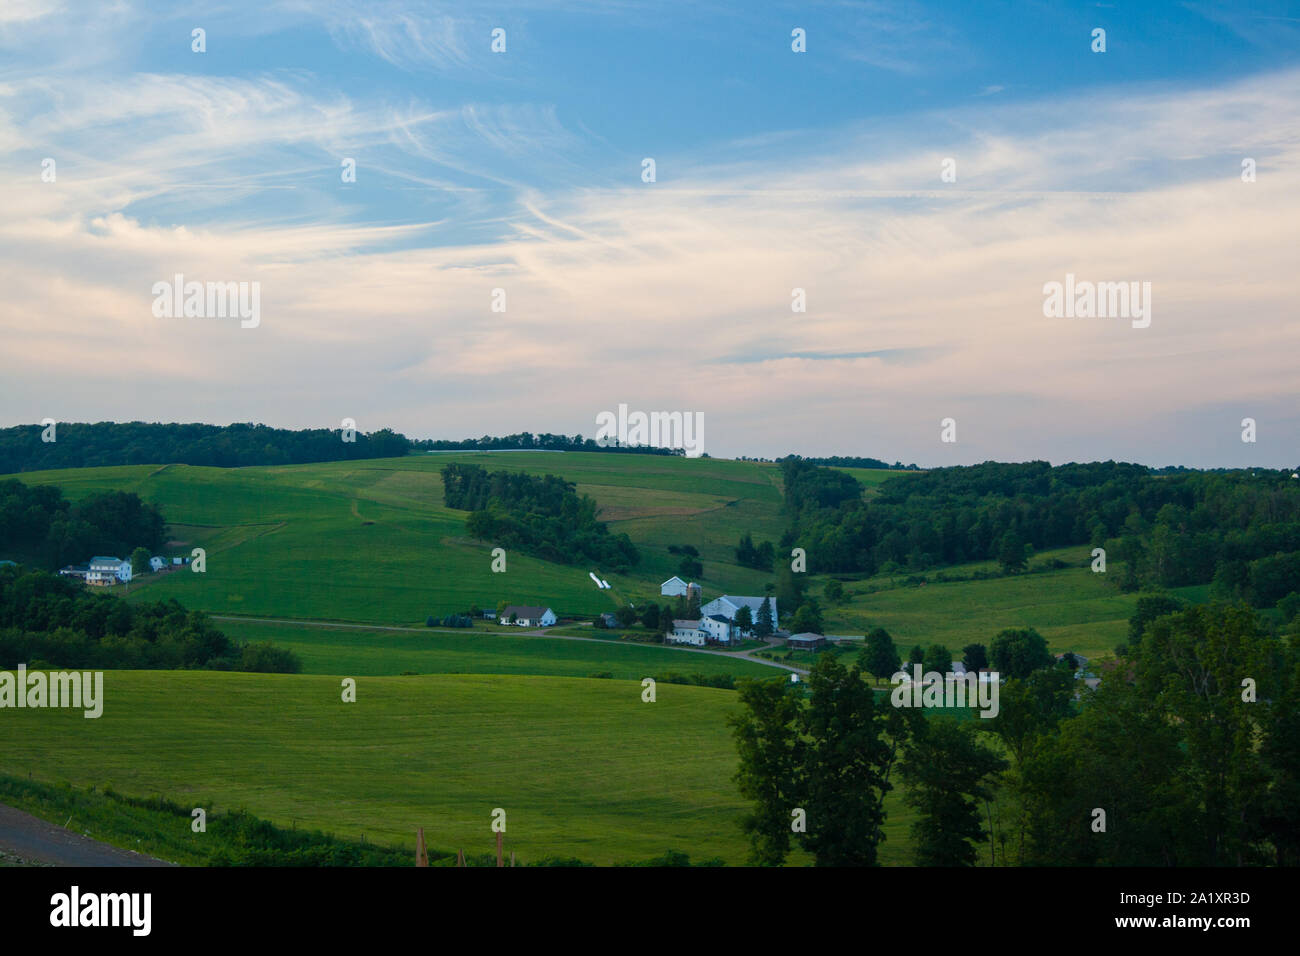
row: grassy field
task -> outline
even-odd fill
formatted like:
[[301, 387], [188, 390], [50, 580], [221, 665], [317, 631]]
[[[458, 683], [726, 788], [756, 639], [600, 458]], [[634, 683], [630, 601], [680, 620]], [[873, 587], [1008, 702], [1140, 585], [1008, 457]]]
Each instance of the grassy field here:
[[[508, 809], [508, 842], [526, 859], [559, 854], [603, 863], [654, 857], [671, 848], [741, 864], [747, 849], [736, 822], [743, 806], [731, 778], [737, 756], [724, 718], [737, 705], [734, 691], [662, 683], [654, 705], [641, 703], [639, 678], [673, 672], [768, 677], [781, 672], [751, 661], [616, 640], [563, 640], [599, 632], [571, 627], [536, 637], [485, 625], [462, 632], [357, 630], [223, 619], [218, 625], [237, 640], [274, 642], [299, 654], [306, 673], [293, 676], [174, 672], [109, 672], [105, 716], [96, 722], [66, 711], [10, 711], [0, 743], [0, 773], [114, 788], [131, 796], [208, 800], [289, 826], [318, 828], [347, 838], [402, 843], [422, 824], [435, 847], [487, 850], [491, 809]], [[658, 595], [658, 583], [677, 571], [669, 544], [692, 544], [702, 552], [705, 600], [722, 593], [761, 593], [772, 575], [735, 566], [733, 548], [744, 531], [773, 542], [781, 535], [779, 470], [771, 464], [629, 455], [456, 453], [275, 468], [121, 467], [23, 474], [24, 482], [58, 484], [72, 500], [101, 489], [133, 490], [162, 508], [173, 530], [169, 555], [207, 548], [207, 572], [147, 576], [130, 586], [131, 601], [170, 597], [217, 614], [420, 627], [426, 617], [508, 601], [551, 605], [561, 614], [587, 615]], [[1034, 564], [1057, 557], [1069, 567], [1035, 574], [910, 585], [899, 575], [845, 580], [846, 603], [824, 603], [827, 633], [860, 635], [876, 624], [888, 628], [905, 655], [912, 644], [989, 642], [1004, 627], [1033, 626], [1054, 649], [1104, 657], [1125, 634], [1136, 596], [1121, 594], [1086, 568], [1086, 547], [1035, 555]], [[604, 574], [615, 588], [598, 592], [583, 566], [565, 567], [511, 553], [506, 574], [491, 573], [490, 544], [467, 539], [463, 513], [443, 507], [439, 468], [451, 461], [561, 475], [595, 498], [612, 530], [628, 532], [644, 556], [631, 575]], [[909, 813], [891, 793], [882, 863], [909, 863]], [[359, 679], [358, 704], [339, 702], [341, 676]], [[870, 490], [895, 473], [850, 469]], [[987, 562], [946, 570], [954, 578], [994, 568]], [[810, 593], [821, 598], [825, 576], [810, 579]]]
[[[1073, 565], [1065, 569], [995, 578], [907, 585], [902, 575], [884, 575], [845, 585], [848, 602], [831, 606], [825, 601], [827, 633], [860, 635], [873, 626], [884, 626], [905, 653], [914, 644], [940, 643], [957, 653], [968, 642], [988, 644], [1000, 630], [1010, 627], [1032, 627], [1042, 633], [1053, 651], [1074, 651], [1091, 658], [1107, 655], [1124, 639], [1138, 596], [1119, 592], [1100, 574], [1094, 574], [1085, 563], [1090, 549], [1084, 547], [1055, 550], [1036, 556], [1033, 564], [1054, 558]], [[993, 563], [979, 563], [948, 569], [949, 575], [968, 575], [977, 570], [994, 570]], [[818, 596], [826, 579], [818, 578], [811, 591]]]
[[[332, 677], [126, 671], [105, 674], [105, 713], [96, 721], [69, 710], [16, 710], [6, 716], [0, 772], [80, 786], [95, 785], [142, 797], [162, 796], [183, 804], [201, 800], [220, 809], [245, 809], [275, 823], [386, 843], [407, 843], [421, 824], [435, 848], [490, 849], [490, 813], [499, 806], [507, 811], [507, 845], [528, 860], [558, 854], [604, 863], [657, 856], [669, 847], [739, 865], [747, 849], [735, 819], [744, 807], [731, 779], [737, 758], [724, 720], [735, 706], [735, 692], [660, 683], [656, 703], [642, 703], [637, 682], [543, 677], [477, 676], [362, 677], [354, 704], [341, 703], [339, 681]], [[905, 814], [891, 815], [887, 862], [905, 863]]]
[[[25, 483], [58, 483], [72, 499], [105, 488], [133, 491], [162, 507], [173, 528], [172, 555], [200, 545], [208, 551], [207, 573], [146, 576], [131, 586], [132, 600], [175, 596], [187, 605], [221, 614], [410, 625], [476, 604], [493, 609], [499, 601], [546, 604], [563, 614], [587, 615], [658, 596], [658, 583], [675, 573], [678, 558], [667, 551], [669, 544], [694, 544], [702, 554], [706, 600], [720, 593], [761, 593], [772, 575], [735, 565], [733, 547], [746, 530], [758, 540], [776, 540], [785, 525], [780, 509], [779, 467], [768, 463], [589, 453], [454, 453], [270, 468], [218, 469], [177, 466], [132, 466], [23, 474]], [[901, 646], [941, 642], [956, 650], [970, 641], [986, 643], [1003, 627], [1034, 626], [1056, 651], [1073, 650], [1091, 657], [1110, 651], [1124, 635], [1135, 597], [1118, 593], [1086, 568], [1086, 547], [1039, 554], [1034, 562], [1056, 557], [1073, 565], [1065, 570], [1007, 578], [905, 586], [900, 575], [847, 582], [848, 603], [825, 606], [828, 633], [861, 634], [875, 624], [887, 627]], [[594, 497], [612, 530], [628, 532], [643, 554], [641, 565], [625, 576], [602, 572], [614, 588], [601, 592], [594, 587], [584, 566], [567, 567], [511, 553], [505, 574], [491, 573], [490, 545], [465, 536], [464, 513], [443, 507], [440, 468], [453, 460], [498, 469], [560, 474]], [[890, 477], [915, 473], [846, 469], [871, 489]], [[956, 576], [994, 567], [990, 561], [948, 570]], [[826, 578], [814, 578], [810, 592], [819, 596]]]
[[[669, 544], [692, 544], [701, 551], [708, 594], [760, 592], [769, 575], [735, 565], [733, 547], [746, 530], [760, 540], [778, 537], [782, 529], [778, 468], [764, 463], [591, 453], [454, 454], [270, 468], [219, 469], [184, 466], [139, 466], [24, 473], [23, 482], [58, 484], [72, 500], [101, 489], [132, 491], [163, 509], [175, 535], [168, 554], [186, 554], [196, 545], [207, 550], [207, 572], [202, 575], [179, 572], [142, 580], [131, 587], [137, 596], [178, 598], [188, 605], [214, 612], [399, 624], [421, 624], [426, 616], [463, 610], [473, 603], [492, 609], [499, 602], [545, 604], [565, 613], [589, 615], [658, 595], [658, 583], [675, 573], [679, 558], [666, 551]], [[594, 588], [585, 565], [566, 567], [510, 553], [505, 574], [491, 573], [491, 545], [466, 537], [463, 512], [444, 508], [440, 468], [451, 461], [481, 464], [488, 468], [559, 474], [595, 499], [612, 531], [629, 533], [642, 552], [642, 563], [628, 576], [597, 569], [614, 587], [607, 592]]]
[[610, 673], [616, 679], [631, 680], [668, 673], [728, 674], [763, 678], [782, 675], [782, 671], [745, 660], [687, 650], [612, 640], [568, 640], [560, 638], [521, 636], [489, 626], [468, 631], [419, 633], [328, 628], [301, 624], [273, 624], [223, 620], [217, 623], [226, 634], [242, 641], [270, 641], [295, 651], [304, 663], [304, 673], [361, 676], [416, 674], [508, 674], [587, 677], [594, 673]]

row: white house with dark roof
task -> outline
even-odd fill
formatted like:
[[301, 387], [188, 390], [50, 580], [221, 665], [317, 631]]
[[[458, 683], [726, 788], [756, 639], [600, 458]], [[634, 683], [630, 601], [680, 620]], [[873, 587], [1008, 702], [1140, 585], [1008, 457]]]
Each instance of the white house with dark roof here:
[[109, 556], [94, 556], [89, 563], [86, 575], [86, 580], [88, 584], [99, 586], [112, 585], [118, 581], [129, 582], [132, 576], [131, 561]]
[[732, 638], [733, 625], [726, 617], [720, 614], [716, 614], [701, 617], [700, 626], [706, 633], [709, 639], [721, 643], [730, 643]]
[[554, 625], [558, 619], [550, 607], [530, 606], [519, 606], [511, 605], [506, 607], [498, 617], [498, 623], [509, 624], [513, 614], [514, 618], [513, 623], [519, 626], [530, 627], [548, 627]]
[[673, 619], [673, 629], [666, 635], [666, 641], [701, 646], [709, 643], [729, 644], [732, 640], [733, 627], [730, 621], [720, 614], [698, 619]]
[[[701, 618], [707, 618], [716, 615], [720, 615], [728, 621], [734, 623], [736, 614], [741, 607], [749, 606], [752, 620], [757, 625], [760, 607], [765, 599], [764, 597], [725, 595], [701, 607]], [[772, 615], [772, 621], [774, 629], [778, 626], [777, 598], [769, 598]]]

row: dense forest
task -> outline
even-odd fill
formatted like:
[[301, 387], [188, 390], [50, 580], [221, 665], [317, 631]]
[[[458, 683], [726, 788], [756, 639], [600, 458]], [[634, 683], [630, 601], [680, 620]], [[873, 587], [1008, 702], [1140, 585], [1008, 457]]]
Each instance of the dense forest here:
[[266, 644], [238, 644], [211, 625], [205, 613], [185, 609], [175, 599], [134, 605], [111, 594], [93, 592], [74, 581], [17, 565], [0, 567], [0, 668], [11, 669], [21, 662], [30, 668], [81, 669], [119, 668], [142, 669], [202, 669], [293, 673], [301, 668], [292, 652]]
[[1300, 583], [1300, 482], [1287, 471], [1192, 472], [1155, 475], [1143, 466], [1110, 462], [1053, 466], [1045, 462], [950, 467], [886, 480], [873, 498], [863, 499], [861, 486], [849, 474], [788, 458], [782, 462], [786, 511], [792, 523], [781, 544], [806, 548], [809, 572], [917, 571], [976, 560], [996, 559], [1011, 571], [1023, 566], [1025, 552], [1080, 544], [1106, 549], [1108, 560], [1119, 562], [1115, 582], [1124, 590], [1214, 583], [1214, 596], [1226, 600], [1243, 599], [1259, 607], [1272, 606]]
[[[864, 646], [858, 663], [846, 667], [837, 654], [820, 655], [804, 691], [780, 679], [738, 682], [743, 710], [731, 720], [741, 760], [737, 780], [752, 809], [742, 822], [751, 839], [752, 864], [780, 865], [797, 842], [821, 865], [874, 865], [884, 838], [885, 794], [899, 787], [910, 813], [914, 864], [925, 866], [1300, 866], [1300, 657], [1296, 628], [1281, 634], [1243, 602], [1182, 607], [1153, 598], [1132, 617], [1129, 643], [1093, 692], [1077, 679], [1074, 659], [1055, 660], [1032, 628], [1001, 634], [991, 653], [1004, 678], [995, 717], [962, 719], [950, 712], [893, 706], [889, 691], [877, 696], [864, 678], [873, 652]], [[997, 662], [1002, 638], [1016, 644], [1009, 668]], [[806, 811], [806, 828], [792, 833], [789, 807]]]
[[129, 557], [135, 548], [142, 547], [155, 554], [165, 541], [165, 521], [158, 509], [133, 493], [105, 492], [94, 494], [73, 505], [64, 498], [60, 488], [52, 486], [28, 486], [14, 479], [0, 481], [0, 557], [23, 562], [39, 568], [54, 570], [68, 563], [84, 563], [93, 556], [102, 554]]
[[386, 429], [367, 434], [355, 432], [355, 441], [343, 441], [341, 429], [290, 430], [243, 422], [226, 425], [130, 422], [70, 423], [57, 423], [53, 442], [42, 441], [42, 426], [28, 425], [0, 429], [0, 474], [66, 468], [146, 464], [180, 464], [222, 467], [292, 464], [405, 456], [410, 444], [405, 437]]
[[596, 503], [588, 496], [578, 496], [574, 484], [552, 475], [540, 477], [504, 471], [489, 472], [477, 465], [449, 464], [442, 469], [446, 506], [472, 512], [467, 520], [467, 529], [473, 537], [507, 549], [515, 548], [532, 555], [565, 564], [590, 562], [607, 571], [624, 571], [639, 561], [639, 554], [626, 534], [612, 535], [596, 517]]

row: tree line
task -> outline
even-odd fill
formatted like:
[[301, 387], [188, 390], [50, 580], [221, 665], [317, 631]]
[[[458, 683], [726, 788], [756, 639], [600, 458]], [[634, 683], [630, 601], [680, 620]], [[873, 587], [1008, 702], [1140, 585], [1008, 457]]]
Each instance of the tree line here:
[[0, 541], [5, 549], [0, 555], [51, 571], [69, 563], [83, 563], [98, 553], [128, 557], [136, 547], [156, 553], [165, 541], [166, 524], [160, 511], [133, 493], [114, 491], [93, 494], [74, 504], [66, 500], [61, 489], [54, 486], [28, 486], [15, 479], [0, 481]]
[[301, 664], [294, 653], [270, 644], [239, 644], [214, 627], [204, 612], [188, 610], [174, 600], [132, 604], [111, 594], [96, 593], [71, 580], [19, 565], [0, 567], [0, 665], [10, 670], [19, 663], [57, 669], [198, 669], [293, 673], [300, 671]]
[[778, 680], [737, 682], [742, 709], [731, 721], [740, 759], [736, 782], [752, 807], [743, 819], [754, 864], [779, 865], [797, 845], [821, 865], [874, 865], [883, 836], [884, 798], [898, 784], [914, 814], [912, 852], [917, 865], [996, 865], [1227, 866], [1300, 865], [1300, 628], [1278, 631], [1244, 602], [1185, 607], [1155, 595], [1140, 605], [1130, 624], [1130, 640], [1093, 692], [1076, 675], [1075, 660], [1056, 661], [1032, 629], [1002, 632], [989, 649], [994, 665], [1005, 668], [997, 717], [893, 707], [888, 694], [875, 694], [863, 675], [879, 649], [864, 648], [859, 662], [846, 667], [836, 654], [821, 655], [805, 688]]
[[873, 499], [863, 499], [861, 485], [847, 473], [791, 458], [783, 460], [784, 508], [792, 525], [779, 543], [784, 550], [796, 544], [806, 549], [809, 572], [862, 573], [917, 571], [980, 560], [997, 560], [1009, 573], [1024, 569], [1029, 552], [1083, 544], [1102, 548], [1118, 566], [1112, 580], [1125, 591], [1214, 583], [1216, 597], [1270, 607], [1293, 590], [1300, 577], [1300, 482], [1287, 471], [1180, 472], [1157, 476], [1141, 465], [1107, 462], [1053, 466], [1045, 462], [997, 463], [944, 468], [884, 481]]
[[406, 456], [411, 445], [406, 437], [386, 428], [372, 433], [355, 432], [355, 441], [344, 441], [341, 429], [282, 429], [254, 423], [234, 423], [224, 426], [195, 423], [150, 423], [138, 422], [58, 423], [52, 441], [44, 441], [40, 425], [22, 425], [0, 429], [0, 474], [53, 469], [150, 464], [178, 464], [219, 467], [265, 466]]
[[500, 437], [485, 435], [479, 438], [468, 438], [460, 440], [431, 439], [410, 441], [412, 449], [428, 451], [475, 450], [516, 450], [521, 449], [639, 454], [684, 456], [684, 449], [668, 448], [646, 445], [603, 445], [581, 435], [568, 436], [561, 434], [542, 433], [536, 434], [527, 431]]

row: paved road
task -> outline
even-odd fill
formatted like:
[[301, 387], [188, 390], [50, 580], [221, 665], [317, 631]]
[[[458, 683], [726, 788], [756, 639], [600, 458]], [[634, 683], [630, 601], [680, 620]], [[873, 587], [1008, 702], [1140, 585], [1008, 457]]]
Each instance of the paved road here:
[[[603, 639], [555, 634], [546, 629], [512, 631], [516, 635], [545, 637], [553, 639], [602, 643], [625, 647], [646, 646], [659, 647], [687, 653], [716, 655], [733, 659], [737, 658], [799, 674], [808, 674], [807, 669], [754, 657], [753, 652], [764, 648], [756, 648], [739, 652], [729, 652], [672, 645], [650, 644], [639, 645], [634, 643]], [[248, 617], [210, 615], [211, 620], [241, 622], [281, 624], [348, 629], [406, 632], [427, 634], [431, 632], [455, 636], [474, 636], [479, 631], [460, 629], [447, 629], [337, 623], [298, 619], [271, 619]]]
[[108, 867], [117, 866], [158, 867], [175, 865], [145, 855], [122, 849], [88, 838], [6, 805], [0, 805], [0, 852], [26, 862], [59, 866], [77, 866]]

